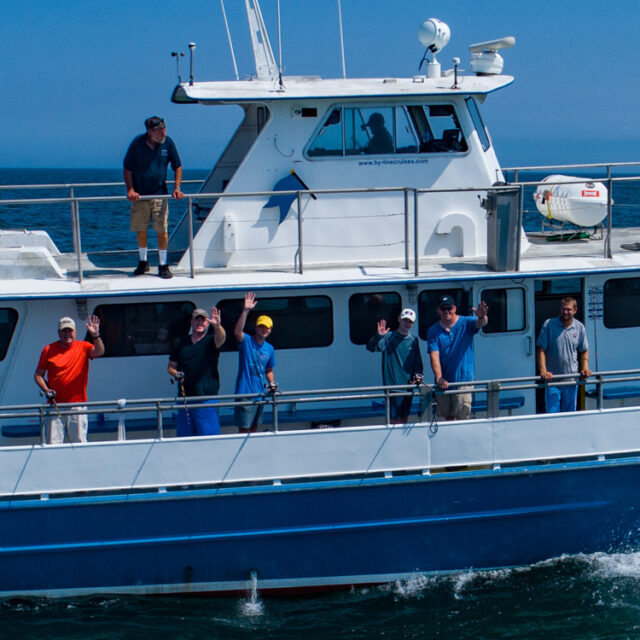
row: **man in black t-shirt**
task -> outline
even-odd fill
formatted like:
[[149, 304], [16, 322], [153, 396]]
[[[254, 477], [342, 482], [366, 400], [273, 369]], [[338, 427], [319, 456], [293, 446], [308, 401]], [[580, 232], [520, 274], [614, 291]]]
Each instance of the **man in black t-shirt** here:
[[136, 233], [139, 252], [139, 263], [133, 275], [142, 275], [150, 270], [147, 252], [147, 229], [152, 222], [158, 237], [159, 263], [158, 275], [163, 278], [171, 278], [172, 274], [167, 263], [168, 235], [168, 200], [159, 198], [140, 200], [141, 196], [167, 195], [168, 191], [166, 183], [167, 168], [170, 163], [175, 175], [175, 184], [172, 196], [176, 199], [180, 199], [184, 196], [180, 189], [182, 178], [182, 167], [180, 158], [173, 140], [166, 135], [166, 125], [162, 118], [154, 116], [145, 120], [146, 134], [139, 135], [131, 142], [124, 159], [124, 179], [127, 190], [127, 198], [132, 202], [131, 209], [130, 230]]
[[[191, 324], [192, 334], [178, 338], [172, 346], [169, 358], [168, 373], [175, 378], [180, 386], [181, 395], [191, 398], [216, 395], [219, 389], [219, 378], [218, 367], [219, 351], [226, 338], [226, 333], [220, 322], [220, 311], [213, 306], [210, 319], [205, 309], [195, 309], [192, 314]], [[217, 435], [221, 433], [215, 408], [185, 409], [178, 410], [176, 436]], [[215, 400], [210, 400], [209, 403], [215, 403]]]

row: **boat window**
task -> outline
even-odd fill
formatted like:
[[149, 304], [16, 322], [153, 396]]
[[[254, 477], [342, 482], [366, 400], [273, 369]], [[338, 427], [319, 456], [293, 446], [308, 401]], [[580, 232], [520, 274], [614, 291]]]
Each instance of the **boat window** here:
[[640, 326], [640, 278], [622, 278], [609, 280], [605, 283], [603, 304], [604, 312], [603, 319], [605, 328], [620, 328]]
[[396, 153], [400, 154], [405, 153], [417, 153], [419, 148], [417, 139], [413, 129], [409, 115], [407, 111], [404, 107], [395, 107], [396, 143]]
[[453, 298], [456, 303], [457, 311], [457, 315], [468, 315], [471, 309], [470, 300], [470, 292], [464, 290], [460, 288], [454, 289], [450, 289], [425, 290], [420, 293], [418, 300], [418, 332], [421, 339], [426, 340], [429, 328], [435, 323], [439, 321], [439, 317], [436, 309], [438, 299], [442, 296], [447, 295]]
[[484, 151], [488, 150], [491, 144], [488, 132], [484, 124], [477, 104], [474, 98], [468, 97], [466, 101], [472, 121], [477, 132]]
[[12, 308], [0, 308], [0, 361], [5, 359], [6, 355], [18, 321], [18, 312]]
[[344, 117], [345, 141], [345, 155], [370, 155], [393, 154], [395, 149], [394, 138], [395, 120], [393, 107], [377, 107], [375, 108], [349, 108], [343, 109]]
[[458, 152], [466, 151], [468, 147], [461, 128], [453, 105], [446, 104], [438, 105], [416, 105], [408, 107], [408, 111], [420, 138], [419, 151], [425, 153]]
[[[258, 297], [258, 304], [249, 314], [245, 328], [246, 333], [252, 334], [255, 329], [255, 323], [258, 317], [264, 314], [270, 316], [274, 324], [272, 332], [268, 339], [275, 349], [291, 349], [325, 347], [333, 343], [333, 312], [331, 299], [326, 296], [305, 296], [266, 298]], [[221, 312], [221, 322], [227, 334], [227, 339], [222, 347], [221, 351], [237, 351], [237, 345], [233, 335], [234, 326], [243, 308], [243, 298], [221, 300], [217, 305]]]
[[377, 331], [377, 324], [380, 320], [385, 319], [388, 327], [393, 330], [398, 326], [398, 317], [402, 309], [400, 295], [394, 292], [376, 292], [374, 293], [362, 293], [352, 295], [349, 300], [349, 329], [351, 342], [357, 345], [365, 345]]
[[343, 156], [342, 109], [333, 109], [308, 150], [308, 155], [312, 157], [317, 156]]
[[525, 290], [519, 286], [515, 288], [491, 289], [484, 289], [481, 294], [481, 299], [486, 302], [489, 308], [489, 323], [481, 330], [485, 333], [496, 333], [525, 330], [526, 324], [525, 299]]
[[333, 109], [310, 145], [307, 151], [309, 157], [401, 154], [418, 152], [419, 146], [412, 119], [404, 106], [378, 106], [370, 108], [352, 107], [342, 107]]
[[101, 333], [105, 347], [104, 357], [122, 357], [169, 354], [171, 343], [177, 338], [188, 334], [190, 329], [191, 314], [195, 306], [192, 302], [173, 302], [110, 304], [100, 305], [92, 312], [100, 318], [101, 326]]

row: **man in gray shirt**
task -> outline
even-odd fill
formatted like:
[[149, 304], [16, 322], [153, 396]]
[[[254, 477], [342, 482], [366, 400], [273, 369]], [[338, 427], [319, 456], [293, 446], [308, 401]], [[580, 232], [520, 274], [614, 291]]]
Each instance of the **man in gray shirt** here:
[[[574, 317], [577, 311], [577, 303], [575, 299], [570, 297], [564, 297], [561, 302], [559, 317], [547, 319], [543, 325], [536, 344], [537, 362], [540, 376], [546, 381], [550, 381], [554, 375], [577, 373], [584, 377], [590, 377], [588, 344], [584, 325]], [[546, 411], [550, 413], [576, 411], [577, 385], [570, 385], [561, 387], [548, 385], [545, 394]]]

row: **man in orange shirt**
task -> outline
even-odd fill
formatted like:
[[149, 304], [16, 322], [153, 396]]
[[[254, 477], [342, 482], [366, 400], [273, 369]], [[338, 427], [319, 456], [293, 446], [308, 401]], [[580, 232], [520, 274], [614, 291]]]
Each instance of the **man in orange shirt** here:
[[[93, 344], [85, 341], [76, 340], [76, 326], [74, 320], [69, 317], [64, 317], [59, 320], [58, 330], [59, 340], [44, 347], [34, 377], [36, 383], [45, 394], [52, 404], [87, 402], [87, 389], [89, 366], [89, 361], [104, 354], [105, 348], [99, 333], [99, 318], [94, 314], [86, 324], [88, 331], [92, 337]], [[84, 412], [87, 407], [73, 407], [73, 415], [50, 417], [48, 426], [47, 443], [52, 444], [63, 443], [66, 430], [70, 442], [87, 442], [88, 417]]]

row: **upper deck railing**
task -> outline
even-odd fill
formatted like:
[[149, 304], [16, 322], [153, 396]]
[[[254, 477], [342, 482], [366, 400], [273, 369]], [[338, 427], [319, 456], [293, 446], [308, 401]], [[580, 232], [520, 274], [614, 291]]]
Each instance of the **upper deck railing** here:
[[[215, 400], [215, 407], [224, 426], [233, 426], [233, 409], [238, 406], [265, 406], [265, 428], [278, 432], [285, 424], [287, 428], [306, 429], [308, 425], [324, 426], [351, 420], [369, 425], [374, 424], [391, 424], [391, 403], [394, 398], [411, 397], [412, 405], [410, 423], [426, 422], [438, 429], [435, 407], [436, 396], [472, 393], [473, 399], [472, 412], [491, 418], [520, 409], [524, 404], [523, 392], [546, 389], [549, 384], [560, 387], [577, 385], [582, 388], [598, 410], [604, 409], [605, 401], [629, 398], [640, 400], [640, 369], [594, 372], [588, 379], [576, 374], [556, 375], [551, 382], [543, 381], [537, 376], [450, 383], [447, 391], [423, 382], [408, 385], [353, 387], [307, 390], [282, 390], [261, 394], [233, 394], [193, 398], [171, 397], [84, 402], [80, 403], [8, 405], [0, 408], [1, 433], [6, 437], [34, 439], [44, 446], [46, 442], [46, 422], [51, 418], [76, 415], [80, 406], [89, 417], [92, 440], [100, 439], [100, 434], [117, 431], [118, 440], [127, 440], [127, 418], [137, 431], [151, 432], [161, 439], [167, 437], [167, 429], [173, 429], [172, 417], [176, 411], [213, 407], [208, 401]], [[37, 425], [38, 436], [34, 434], [34, 421]], [[135, 421], [136, 415], [145, 419]], [[113, 429], [104, 427], [110, 422]]]
[[[608, 190], [607, 210], [603, 257], [612, 258], [611, 241], [614, 202], [612, 194], [614, 184], [640, 182], [640, 175], [612, 176], [613, 170], [640, 166], [640, 162], [615, 163], [524, 166], [504, 168], [503, 172], [509, 179], [509, 173], [513, 173], [513, 180], [487, 188], [475, 186], [454, 188], [420, 189], [407, 187], [355, 188], [347, 189], [317, 189], [276, 191], [185, 193], [186, 209], [179, 223], [186, 222], [187, 230], [187, 244], [185, 248], [189, 256], [189, 276], [194, 279], [196, 272], [194, 253], [194, 205], [201, 201], [211, 202], [223, 198], [267, 198], [274, 195], [296, 197], [299, 212], [303, 210], [303, 198], [323, 194], [339, 194], [355, 196], [369, 194], [397, 194], [402, 200], [401, 214], [403, 218], [404, 234], [404, 269], [412, 271], [410, 251], [413, 245], [413, 272], [416, 277], [420, 274], [420, 243], [419, 224], [421, 208], [420, 196], [436, 194], [470, 192], [479, 194], [512, 192], [517, 189], [519, 206], [517, 212], [519, 228], [523, 224], [525, 192], [543, 183], [539, 181], [524, 181], [519, 179], [522, 173], [547, 171], [601, 169], [606, 172], [606, 178], [590, 178], [606, 183]], [[122, 187], [123, 183], [112, 182], [108, 183], [75, 183], [48, 185], [39, 184], [23, 185], [0, 185], [0, 191], [19, 190], [64, 189], [69, 191], [69, 196], [50, 198], [0, 199], [0, 205], [17, 205], [68, 204], [70, 208], [73, 245], [77, 266], [77, 280], [82, 283], [85, 273], [82, 254], [80, 208], [89, 204], [127, 202], [126, 196], [77, 196], [77, 190], [81, 188]], [[302, 274], [305, 268], [304, 255], [305, 244], [304, 233], [304, 215], [297, 215], [297, 247], [293, 261], [293, 269]], [[201, 180], [185, 180], [182, 184], [198, 184]], [[142, 197], [142, 199], [160, 198], [170, 200], [171, 196]], [[519, 248], [514, 270], [519, 270]], [[577, 177], [575, 183], [580, 185], [586, 179]], [[546, 181], [546, 185], [554, 184]]]

